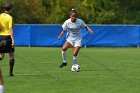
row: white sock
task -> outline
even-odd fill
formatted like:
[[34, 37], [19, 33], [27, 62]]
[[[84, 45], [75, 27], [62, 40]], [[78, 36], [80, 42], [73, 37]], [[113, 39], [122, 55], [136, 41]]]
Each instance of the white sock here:
[[0, 85], [0, 93], [4, 93], [4, 86], [2, 85]]
[[67, 52], [66, 51], [62, 51], [62, 57], [63, 63], [68, 63], [66, 62], [66, 58]]
[[73, 56], [73, 64], [77, 64], [77, 56]]

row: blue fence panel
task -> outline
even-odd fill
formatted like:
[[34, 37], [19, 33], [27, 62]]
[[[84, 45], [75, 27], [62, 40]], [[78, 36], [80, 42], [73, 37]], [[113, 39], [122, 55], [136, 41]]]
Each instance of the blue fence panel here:
[[91, 41], [87, 44], [90, 46], [135, 46], [139, 44], [139, 27], [137, 26], [94, 26], [93, 28], [95, 32], [93, 39], [94, 40], [89, 40]]
[[[140, 43], [140, 26], [138, 25], [117, 25], [89, 25], [90, 27], [94, 32], [94, 34], [89, 34], [87, 30], [85, 28], [81, 29], [81, 33], [83, 37], [82, 46], [119, 46], [138, 46]], [[24, 25], [16, 25], [14, 29], [15, 39], [15, 44], [18, 46], [53, 46], [51, 47], [61, 46], [63, 45], [65, 41], [66, 35], [63, 36], [62, 39], [58, 40], [57, 36], [59, 35], [62, 29], [61, 25], [44, 25], [30, 24], [26, 25], [22, 24]]]
[[14, 28], [14, 34], [15, 42], [16, 46], [30, 46], [30, 25], [16, 25]]
[[31, 32], [30, 38], [31, 36], [30, 41], [31, 39], [31, 45], [34, 46], [58, 46], [59, 45], [59, 41], [57, 37], [61, 30], [61, 26], [59, 25], [47, 25], [49, 26], [44, 25], [40, 26], [41, 25], [31, 25], [31, 30], [30, 28]]

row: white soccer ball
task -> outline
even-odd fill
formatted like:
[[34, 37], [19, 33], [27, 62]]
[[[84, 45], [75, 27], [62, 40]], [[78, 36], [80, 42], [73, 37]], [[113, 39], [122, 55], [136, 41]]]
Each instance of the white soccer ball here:
[[71, 71], [74, 72], [79, 72], [80, 70], [80, 66], [77, 64], [73, 64], [71, 68]]

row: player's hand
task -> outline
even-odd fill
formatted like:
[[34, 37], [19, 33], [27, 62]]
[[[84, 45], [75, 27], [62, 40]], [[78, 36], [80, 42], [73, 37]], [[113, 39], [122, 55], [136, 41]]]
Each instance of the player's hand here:
[[61, 39], [61, 36], [58, 36], [58, 39]]
[[91, 30], [88, 32], [91, 34], [93, 34], [93, 31]]
[[15, 44], [13, 43], [11, 45], [13, 49], [15, 46]]

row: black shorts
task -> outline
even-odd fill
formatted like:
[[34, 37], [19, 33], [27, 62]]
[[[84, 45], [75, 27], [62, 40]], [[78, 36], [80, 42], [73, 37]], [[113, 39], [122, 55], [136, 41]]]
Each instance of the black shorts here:
[[11, 53], [15, 51], [14, 47], [13, 49], [11, 45], [12, 44], [12, 40], [10, 36], [11, 35], [5, 36], [0, 35], [0, 42], [6, 41], [4, 42], [6, 42], [5, 46], [0, 46], [0, 53]]

